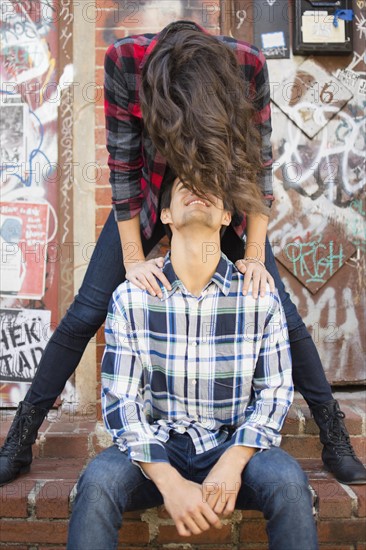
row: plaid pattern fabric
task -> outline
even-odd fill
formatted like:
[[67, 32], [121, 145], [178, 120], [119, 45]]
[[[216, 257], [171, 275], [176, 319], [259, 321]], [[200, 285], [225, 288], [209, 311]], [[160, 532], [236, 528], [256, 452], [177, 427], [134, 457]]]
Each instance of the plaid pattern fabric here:
[[228, 433], [232, 434], [232, 445], [242, 445], [263, 449], [280, 445], [281, 437], [279, 433], [293, 398], [290, 352], [286, 320], [277, 292], [271, 294], [268, 289], [265, 297], [254, 300], [250, 293], [246, 296], [242, 295], [243, 276], [223, 253], [213, 276], [199, 297], [191, 295], [174, 273], [169, 251], [165, 256], [163, 270], [172, 287], [170, 292], [158, 281], [163, 294], [162, 298], [155, 297], [126, 281], [117, 288], [110, 302], [105, 331], [106, 345], [102, 361], [102, 408], [105, 425], [120, 449], [127, 452], [131, 460], [147, 462], [169, 461], [163, 443], [169, 439], [169, 431], [186, 432], [191, 436], [198, 454], [213, 448], [226, 440]]
[[[133, 35], [120, 39], [108, 48], [105, 59], [105, 80], [104, 85], [107, 147], [109, 154], [110, 181], [112, 188], [112, 203], [117, 221], [130, 219], [139, 214], [142, 232], [146, 238], [150, 238], [158, 216], [158, 198], [166, 167], [165, 159], [155, 148], [144, 127], [139, 102], [139, 88], [141, 80], [141, 70], [147, 58], [165, 29], [161, 33]], [[264, 201], [270, 206], [273, 199], [272, 163], [270, 95], [267, 66], [264, 55], [254, 46], [227, 36], [217, 36], [217, 38], [232, 47], [237, 56], [245, 83], [249, 85], [249, 90], [253, 97], [257, 112], [256, 121], [260, 130], [262, 139], [262, 156], [265, 168], [258, 182], [264, 197]], [[243, 239], [246, 225], [244, 213], [233, 216], [232, 225], [239, 237]], [[209, 34], [204, 28], [196, 24], [201, 31]]]

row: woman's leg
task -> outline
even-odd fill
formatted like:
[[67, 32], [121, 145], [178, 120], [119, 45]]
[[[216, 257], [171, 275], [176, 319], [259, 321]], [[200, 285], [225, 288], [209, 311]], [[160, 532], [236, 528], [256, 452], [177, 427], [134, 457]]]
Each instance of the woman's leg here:
[[[266, 268], [274, 279], [285, 312], [288, 328], [292, 360], [294, 387], [302, 394], [313, 414], [320, 431], [320, 438], [323, 445], [322, 458], [326, 468], [332, 472], [339, 481], [351, 484], [366, 483], [366, 470], [356, 455], [350, 441], [348, 433], [343, 421], [344, 413], [340, 410], [338, 402], [333, 398], [330, 385], [326, 379], [323, 367], [315, 345], [287, 291], [280, 277], [271, 246], [267, 237], [266, 242]], [[244, 245], [230, 225], [222, 238], [222, 250], [233, 263], [244, 256]]]
[[270, 243], [267, 238], [266, 243], [266, 259], [265, 264], [267, 269], [274, 279], [275, 285], [278, 290], [285, 313], [287, 322], [290, 342], [293, 367], [293, 378], [295, 387], [302, 395], [306, 401], [309, 407], [321, 404], [333, 399], [331, 388], [326, 378], [323, 366], [314, 343], [304, 323], [284, 286], [277, 267]]

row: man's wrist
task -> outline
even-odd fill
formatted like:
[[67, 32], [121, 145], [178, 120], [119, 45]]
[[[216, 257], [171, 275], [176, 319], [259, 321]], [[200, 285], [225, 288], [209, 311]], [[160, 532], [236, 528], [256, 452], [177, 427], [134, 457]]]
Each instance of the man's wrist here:
[[164, 496], [167, 491], [172, 489], [176, 483], [183, 479], [177, 470], [170, 464], [166, 462], [157, 462], [151, 463], [143, 462], [139, 462], [140, 466], [155, 484], [163, 496]]
[[249, 447], [242, 445], [233, 445], [226, 450], [221, 457], [220, 460], [230, 460], [233, 464], [237, 464], [241, 469], [241, 471], [243, 470], [249, 461], [252, 457], [257, 452], [258, 448]]

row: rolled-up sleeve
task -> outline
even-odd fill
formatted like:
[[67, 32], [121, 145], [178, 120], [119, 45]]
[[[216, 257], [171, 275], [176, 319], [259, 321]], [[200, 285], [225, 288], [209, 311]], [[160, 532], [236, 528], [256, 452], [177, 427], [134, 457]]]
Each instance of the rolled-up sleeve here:
[[112, 188], [112, 204], [117, 222], [133, 218], [141, 211], [143, 196], [141, 189], [141, 174], [143, 162], [141, 150], [141, 122], [139, 118], [131, 113], [128, 88], [123, 66], [123, 56], [120, 50], [123, 46], [119, 43], [118, 47], [114, 45], [110, 46], [106, 53], [104, 67], [104, 89], [107, 149], [109, 153], [108, 164], [110, 171], [110, 176], [109, 180]]

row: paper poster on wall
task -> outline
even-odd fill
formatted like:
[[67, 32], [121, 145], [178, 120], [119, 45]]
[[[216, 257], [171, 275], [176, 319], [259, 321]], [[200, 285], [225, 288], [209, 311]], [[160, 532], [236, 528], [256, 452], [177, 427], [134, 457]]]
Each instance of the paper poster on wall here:
[[31, 382], [34, 377], [36, 371], [41, 357], [50, 335], [50, 326], [51, 312], [47, 310], [21, 309], [2, 309], [0, 312], [0, 340], [1, 344], [0, 361], [0, 382]]
[[345, 25], [345, 21], [341, 19], [338, 22], [337, 26], [334, 25], [334, 15], [329, 14], [328, 11], [319, 11], [306, 10], [302, 16], [302, 38], [304, 43], [344, 43], [346, 40]]
[[24, 165], [27, 157], [26, 148], [26, 120], [28, 109], [25, 103], [22, 103], [19, 95], [1, 94], [0, 99], [0, 165], [3, 169], [8, 166], [15, 166]]
[[5, 296], [15, 295], [19, 298], [38, 299], [42, 298], [45, 292], [45, 283], [47, 252], [47, 244], [49, 213], [49, 207], [47, 203], [36, 203], [19, 201], [15, 202], [0, 202], [0, 230], [1, 264], [0, 295]]

